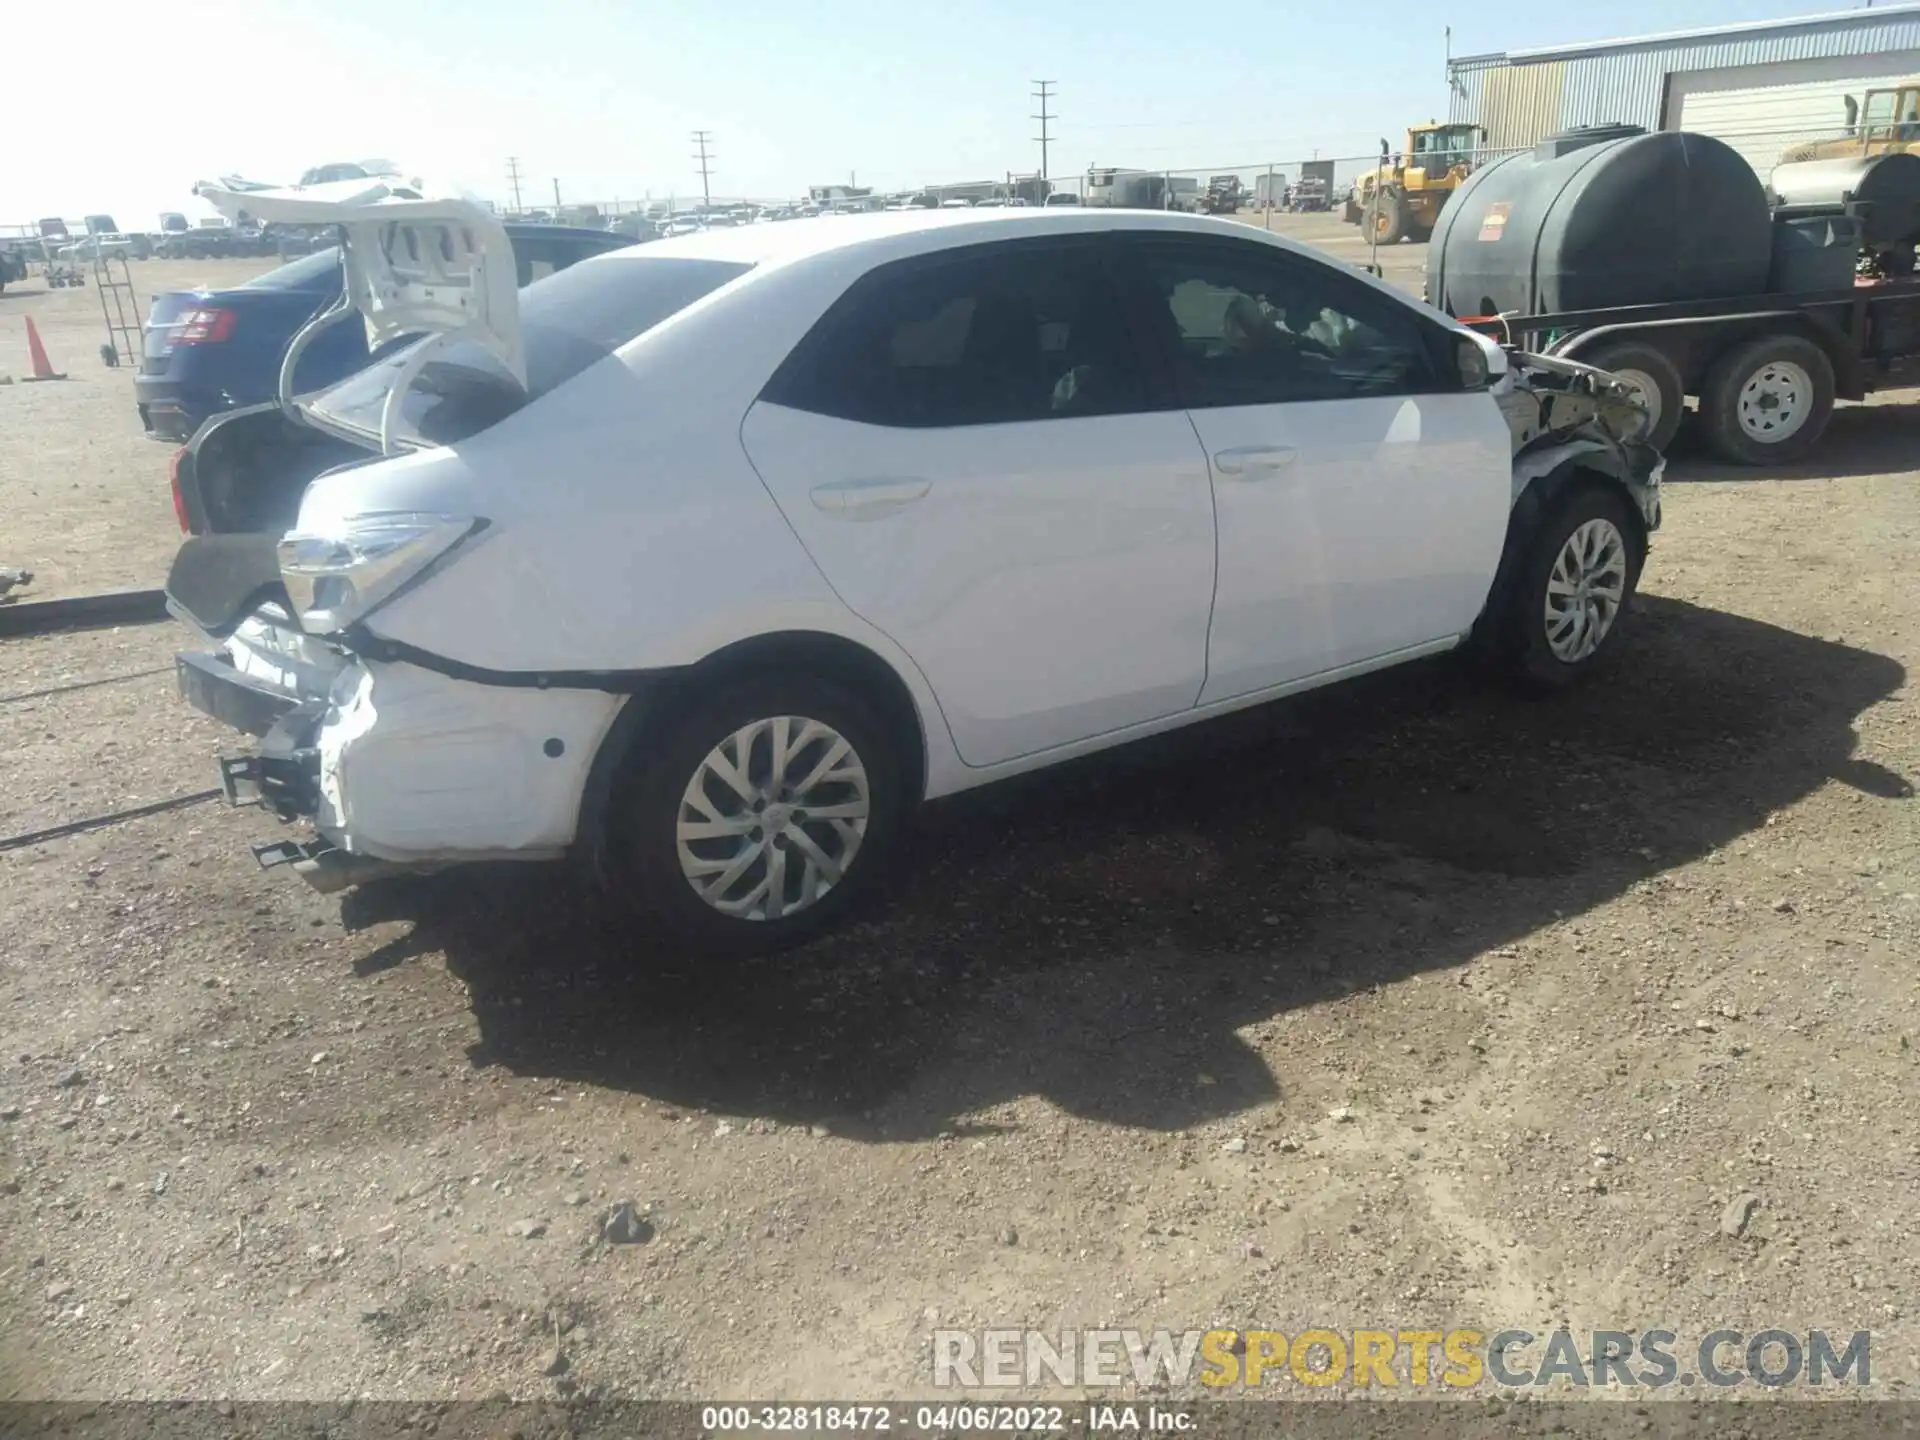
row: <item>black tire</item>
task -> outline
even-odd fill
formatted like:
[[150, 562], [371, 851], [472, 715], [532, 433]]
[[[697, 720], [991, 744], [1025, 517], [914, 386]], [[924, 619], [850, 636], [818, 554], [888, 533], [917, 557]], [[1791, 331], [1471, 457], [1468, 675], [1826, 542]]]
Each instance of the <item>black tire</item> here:
[[1685, 390], [1679, 371], [1670, 358], [1656, 346], [1638, 341], [1622, 340], [1604, 344], [1573, 357], [1581, 363], [1630, 378], [1642, 390], [1650, 390], [1654, 423], [1647, 440], [1654, 448], [1664, 451], [1670, 444], [1684, 418]]
[[[1819, 346], [1799, 335], [1778, 334], [1758, 337], [1733, 348], [1713, 364], [1701, 391], [1701, 420], [1708, 441], [1715, 451], [1733, 463], [1756, 466], [1790, 463], [1808, 454], [1825, 432], [1835, 401], [1835, 375], [1829, 358]], [[1757, 405], [1803, 403], [1808, 407], [1796, 426], [1772, 439], [1751, 433], [1742, 422], [1741, 406], [1750, 382], [1758, 386]], [[1796, 367], [1801, 375], [1781, 374], [1779, 366]], [[1809, 393], [1799, 397], [1800, 385], [1811, 387]]]
[[1374, 243], [1381, 245], [1397, 244], [1406, 234], [1408, 225], [1405, 207], [1400, 197], [1392, 191], [1381, 190], [1375, 193], [1367, 205], [1363, 221], [1363, 233]]
[[[895, 851], [910, 802], [905, 753], [871, 706], [841, 684], [797, 673], [774, 673], [721, 684], [643, 732], [614, 782], [599, 878], [606, 889], [684, 945], [713, 956], [765, 954], [801, 943], [840, 923], [876, 887]], [[744, 727], [773, 717], [798, 717], [819, 722], [843, 737], [866, 774], [867, 824], [845, 874], [810, 905], [775, 918], [748, 918], [726, 914], [701, 897], [682, 868], [677, 830], [685, 795], [710, 752]], [[689, 849], [697, 858], [715, 860], [768, 838], [758, 829], [750, 837], [695, 840]], [[829, 821], [804, 822], [805, 838], [831, 856], [838, 854]], [[751, 818], [739, 797], [714, 791], [715, 780], [703, 792], [732, 819]], [[728, 894], [737, 899], [740, 884], [756, 885], [769, 879], [766, 859], [753, 861]], [[748, 757], [749, 779], [764, 780], [768, 740], [756, 740]], [[803, 874], [788, 868], [786, 898], [796, 896]], [[836, 787], [828, 803], [839, 803], [854, 793], [845, 785]], [[824, 742], [814, 741], [800, 763], [818, 758]], [[796, 841], [782, 841], [786, 857], [802, 854]]]
[[[1473, 638], [1474, 650], [1524, 689], [1540, 693], [1566, 689], [1602, 663], [1609, 654], [1634, 597], [1645, 557], [1645, 532], [1626, 497], [1608, 480], [1569, 478], [1530, 521], [1524, 515], [1532, 502], [1523, 497], [1501, 566], [1497, 589]], [[1596, 648], [1571, 662], [1555, 653], [1547, 622], [1548, 588], [1561, 554], [1577, 530], [1597, 520], [1612, 526], [1624, 567], [1624, 580], [1617, 603]]]

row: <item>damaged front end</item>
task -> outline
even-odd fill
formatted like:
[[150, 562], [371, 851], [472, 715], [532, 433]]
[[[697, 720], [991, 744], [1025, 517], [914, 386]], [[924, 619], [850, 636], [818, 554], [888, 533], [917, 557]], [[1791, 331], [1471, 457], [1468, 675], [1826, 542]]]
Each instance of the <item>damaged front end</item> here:
[[1660, 489], [1665, 460], [1647, 440], [1648, 418], [1634, 388], [1606, 372], [1570, 361], [1509, 349], [1506, 374], [1492, 390], [1507, 421], [1513, 442], [1513, 500], [1517, 502], [1530, 483], [1568, 467], [1590, 470], [1615, 479], [1631, 497], [1649, 532], [1660, 527]]

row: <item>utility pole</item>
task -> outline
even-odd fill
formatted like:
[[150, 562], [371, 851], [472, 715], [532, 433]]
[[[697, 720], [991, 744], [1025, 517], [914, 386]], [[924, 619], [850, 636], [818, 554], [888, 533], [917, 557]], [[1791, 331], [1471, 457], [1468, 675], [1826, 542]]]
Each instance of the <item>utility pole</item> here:
[[1050, 179], [1048, 160], [1048, 149], [1050, 137], [1049, 122], [1059, 117], [1050, 112], [1049, 105], [1056, 82], [1036, 80], [1033, 96], [1039, 103], [1039, 112], [1031, 117], [1039, 122], [1040, 134], [1036, 137], [1040, 145], [1041, 155], [1040, 177], [1044, 186]]
[[562, 206], [560, 187], [557, 177], [552, 180], [553, 187], [554, 199], [554, 205], [557, 219], [557, 213]]
[[514, 209], [516, 214], [521, 211], [520, 170], [518, 157], [509, 156], [507, 163], [508, 173], [513, 193]]
[[695, 157], [699, 163], [699, 173], [702, 179], [703, 207], [710, 207], [710, 163], [712, 156], [709, 149], [712, 139], [711, 131], [697, 129], [691, 136], [697, 147], [697, 153]]

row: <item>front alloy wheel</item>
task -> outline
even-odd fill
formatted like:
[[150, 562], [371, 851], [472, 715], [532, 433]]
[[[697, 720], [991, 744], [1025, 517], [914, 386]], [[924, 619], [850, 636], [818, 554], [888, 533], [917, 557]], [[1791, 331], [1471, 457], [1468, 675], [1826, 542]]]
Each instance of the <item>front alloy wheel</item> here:
[[1645, 534], [1626, 495], [1610, 481], [1576, 477], [1548, 499], [1538, 514], [1528, 514], [1524, 496], [1502, 567], [1502, 584], [1473, 640], [1483, 658], [1500, 661], [1526, 689], [1555, 690], [1571, 684], [1603, 658], [1620, 629], [1621, 618], [1632, 602], [1645, 556]]
[[828, 724], [802, 716], [781, 715], [752, 721], [721, 741], [702, 760], [682, 795], [675, 830], [680, 872], [701, 900], [724, 916], [754, 921], [776, 920], [806, 910], [829, 894], [858, 860], [871, 812], [868, 774], [852, 744]]
[[1628, 560], [1627, 543], [1613, 519], [1597, 517], [1579, 524], [1564, 542], [1554, 562], [1547, 584], [1544, 607], [1545, 636], [1550, 652], [1561, 662], [1575, 665], [1597, 652], [1619, 615], [1627, 590]]

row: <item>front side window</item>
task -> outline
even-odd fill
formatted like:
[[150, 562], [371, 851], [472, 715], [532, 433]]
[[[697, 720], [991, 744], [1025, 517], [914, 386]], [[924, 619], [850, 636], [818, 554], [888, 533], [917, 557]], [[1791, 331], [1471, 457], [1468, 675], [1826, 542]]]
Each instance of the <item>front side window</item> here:
[[1353, 399], [1427, 392], [1440, 388], [1435, 334], [1409, 307], [1378, 293], [1329, 264], [1245, 244], [1154, 243], [1141, 248], [1156, 313], [1164, 313], [1166, 342], [1173, 348], [1183, 402], [1193, 408]]
[[1032, 247], [1002, 244], [955, 256], [930, 257], [886, 266], [859, 282], [791, 356], [764, 395], [769, 402], [869, 424], [913, 428], [998, 424], [1121, 413], [1141, 407], [1142, 385], [1134, 344], [1094, 245]]

